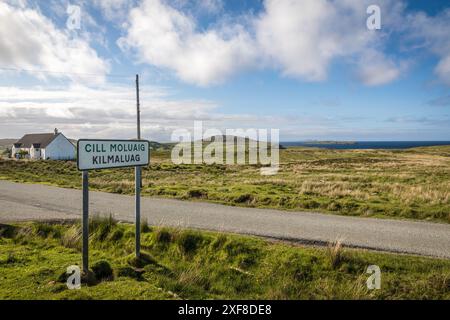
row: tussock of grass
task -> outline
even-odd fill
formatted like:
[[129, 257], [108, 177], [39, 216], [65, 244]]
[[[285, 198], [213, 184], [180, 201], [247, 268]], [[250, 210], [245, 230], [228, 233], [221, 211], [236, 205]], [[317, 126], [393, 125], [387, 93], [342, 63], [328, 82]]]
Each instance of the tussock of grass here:
[[201, 233], [199, 232], [188, 231], [184, 231], [184, 232], [179, 233], [176, 239], [178, 246], [178, 247], [183, 255], [189, 255], [194, 254], [197, 249], [200, 248], [205, 240]]
[[110, 265], [108, 261], [102, 260], [93, 264], [91, 267], [96, 279], [100, 280], [113, 280], [113, 270]]
[[171, 241], [172, 243], [173, 236], [170, 230], [169, 230], [165, 228], [160, 228], [162, 229], [158, 229], [155, 234], [156, 242], [160, 244], [169, 244]]
[[[272, 243], [256, 238], [228, 234], [165, 228], [154, 228], [142, 237], [143, 252], [138, 260], [134, 255], [133, 226], [116, 222], [111, 218], [93, 221], [90, 248], [91, 271], [83, 282], [81, 290], [68, 290], [65, 284], [67, 277], [66, 270], [69, 265], [81, 265], [81, 255], [78, 248], [79, 224], [21, 224], [13, 227], [1, 226], [0, 230], [16, 230], [0, 234], [0, 299], [219, 299], [443, 299], [450, 299], [450, 261], [370, 252], [361, 250], [343, 249], [340, 241], [336, 241], [328, 248], [297, 247], [280, 243]], [[368, 276], [365, 272], [368, 266], [373, 264], [378, 265], [382, 272], [382, 290], [369, 291], [365, 284]]]
[[330, 263], [331, 268], [335, 269], [341, 264], [342, 260], [343, 250], [342, 243], [342, 239], [338, 239], [332, 243], [329, 243], [327, 252], [329, 257]]
[[147, 219], [143, 219], [145, 220], [141, 221], [141, 232], [144, 233], [148, 233], [152, 231], [150, 225], [149, 227], [148, 221]]
[[112, 215], [110, 215], [105, 217], [103, 216], [95, 216], [89, 219], [89, 232], [93, 239], [94, 240], [104, 241], [106, 238], [117, 224]]
[[16, 235], [17, 231], [17, 228], [14, 226], [10, 225], [0, 224], [0, 238], [12, 238]]
[[82, 230], [80, 225], [76, 224], [71, 226], [63, 233], [63, 234], [61, 238], [61, 243], [64, 247], [76, 249], [76, 250], [81, 251], [81, 246]]

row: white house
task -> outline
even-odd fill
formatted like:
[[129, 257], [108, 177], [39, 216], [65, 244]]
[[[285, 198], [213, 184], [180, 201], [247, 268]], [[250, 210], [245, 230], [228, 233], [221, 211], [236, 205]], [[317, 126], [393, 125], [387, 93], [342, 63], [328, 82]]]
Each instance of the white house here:
[[60, 134], [56, 128], [54, 133], [28, 134], [24, 135], [21, 139], [14, 143], [12, 147], [12, 157], [19, 157], [20, 154], [24, 154], [26, 158], [35, 159], [67, 160], [76, 159], [76, 148], [61, 132]]

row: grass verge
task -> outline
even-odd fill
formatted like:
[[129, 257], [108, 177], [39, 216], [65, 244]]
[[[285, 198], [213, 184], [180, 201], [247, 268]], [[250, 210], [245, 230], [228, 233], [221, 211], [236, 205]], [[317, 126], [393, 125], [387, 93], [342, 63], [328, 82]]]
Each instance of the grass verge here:
[[[143, 257], [139, 259], [134, 258], [134, 234], [132, 225], [118, 223], [112, 219], [97, 219], [90, 222], [90, 260], [94, 277], [89, 285], [84, 284], [80, 290], [69, 290], [65, 283], [67, 266], [80, 264], [80, 225], [76, 223], [30, 223], [0, 226], [0, 299], [450, 299], [450, 261], [446, 260], [380, 253], [345, 248], [339, 241], [327, 248], [313, 248], [270, 242], [254, 237], [179, 229], [147, 227], [142, 236]], [[381, 290], [368, 290], [365, 283], [369, 275], [365, 273], [369, 265], [378, 265], [382, 272]]]

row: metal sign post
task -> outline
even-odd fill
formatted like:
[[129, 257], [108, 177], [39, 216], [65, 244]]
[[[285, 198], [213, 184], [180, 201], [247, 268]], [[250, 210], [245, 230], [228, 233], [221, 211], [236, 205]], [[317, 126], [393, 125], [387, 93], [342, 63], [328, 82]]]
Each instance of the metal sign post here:
[[135, 249], [136, 257], [140, 257], [140, 234], [141, 226], [140, 228], [141, 223], [140, 214], [140, 194], [141, 190], [140, 186], [141, 180], [141, 172], [140, 167], [136, 166], [135, 171], [135, 225], [136, 229], [135, 234]]
[[83, 270], [87, 275], [89, 268], [89, 256], [88, 252], [89, 230], [89, 192], [88, 171], [82, 171], [82, 193], [83, 203], [82, 208], [83, 212], [82, 219], [82, 264]]

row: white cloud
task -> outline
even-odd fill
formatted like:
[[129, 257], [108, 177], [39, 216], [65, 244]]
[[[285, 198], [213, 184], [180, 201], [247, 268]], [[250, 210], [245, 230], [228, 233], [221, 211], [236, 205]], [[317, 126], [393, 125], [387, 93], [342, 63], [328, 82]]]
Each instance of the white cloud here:
[[223, 1], [221, 0], [201, 0], [197, 2], [198, 9], [206, 13], [212, 14], [216, 14], [222, 11], [224, 6]]
[[[132, 10], [126, 27], [127, 35], [118, 41], [122, 49], [135, 49], [142, 62], [171, 70], [183, 81], [201, 85], [219, 83], [236, 73], [247, 68], [279, 68], [284, 75], [308, 81], [321, 81], [326, 79], [330, 65], [335, 59], [344, 57], [349, 59], [365, 57], [370, 53], [377, 52], [377, 64], [382, 66], [383, 75], [375, 74], [363, 64], [364, 83], [371, 85], [378, 85], [394, 80], [400, 74], [397, 65], [383, 56], [381, 49], [384, 32], [366, 30], [366, 8], [370, 1], [348, 0], [344, 1], [322, 0], [291, 0], [281, 1], [265, 0], [263, 12], [257, 16], [246, 16], [243, 23], [230, 20], [219, 21], [202, 32], [195, 18], [157, 0], [144, 0], [140, 6]], [[389, 0], [382, 1], [390, 4]]]
[[[106, 38], [101, 38], [107, 31], [98, 26], [90, 14], [88, 8], [98, 7], [107, 19], [124, 21], [125, 34], [117, 42], [123, 50], [129, 49], [136, 53], [140, 61], [172, 72], [182, 81], [204, 86], [220, 83], [245, 69], [277, 69], [285, 76], [307, 81], [325, 81], [334, 62], [345, 62], [363, 83], [370, 86], [382, 85], [396, 80], [406, 69], [407, 64], [400, 59], [401, 52], [396, 52], [396, 56], [385, 54], [385, 43], [394, 32], [398, 37], [397, 44], [406, 39], [414, 39], [416, 46], [434, 53], [439, 59], [434, 71], [441, 81], [450, 85], [450, 8], [435, 16], [429, 16], [424, 13], [407, 13], [404, 1], [380, 0], [376, 3], [381, 6], [382, 30], [369, 32], [366, 27], [366, 7], [374, 1], [367, 0], [265, 0], [262, 11], [258, 14], [248, 13], [241, 16], [219, 15], [223, 10], [223, 0], [207, 0], [193, 3], [186, 0], [141, 0], [96, 0], [88, 4], [83, 0], [73, 1], [82, 5], [84, 13], [84, 27], [79, 38], [71, 39], [67, 30], [59, 29], [37, 9], [31, 9], [26, 1], [10, 0], [0, 5], [0, 63], [7, 66], [56, 70], [64, 72], [96, 73], [105, 74], [109, 71], [108, 63], [100, 58], [89, 42], [95, 41], [106, 47]], [[205, 15], [214, 16], [214, 21], [205, 27], [196, 18]]]
[[245, 68], [253, 63], [255, 56], [255, 50], [252, 39], [243, 26], [238, 24], [217, 29], [211, 29], [198, 33], [195, 19], [157, 0], [145, 0], [139, 7], [132, 10], [129, 19], [129, 24], [126, 37], [119, 39], [118, 43], [124, 49], [128, 47], [136, 48], [142, 61], [171, 70], [182, 80], [200, 85], [207, 85], [221, 82], [241, 68]]
[[402, 70], [406, 69], [407, 64], [403, 63], [401, 66], [397, 66], [392, 60], [390, 60], [381, 53], [374, 51], [368, 51], [363, 54], [358, 62], [358, 77], [363, 84], [370, 86], [374, 86], [381, 85], [392, 82], [400, 76]]
[[256, 22], [256, 33], [262, 49], [281, 70], [284, 75], [309, 81], [321, 81], [326, 80], [331, 64], [338, 59], [346, 62], [355, 61], [356, 71], [359, 79], [366, 85], [372, 86], [386, 84], [398, 78], [401, 70], [400, 64], [386, 57], [383, 52], [383, 46], [386, 36], [384, 30], [397, 21], [393, 17], [397, 17], [402, 8], [389, 0], [377, 2], [382, 8], [382, 16], [383, 26], [382, 30], [373, 31], [366, 28], [367, 8], [371, 1], [350, 0], [341, 1], [329, 0], [305, 0], [301, 1], [291, 0], [284, 1], [268, 0], [265, 3], [265, 11]]
[[126, 0], [93, 0], [92, 3], [95, 7], [99, 8], [106, 19], [110, 21], [120, 20], [121, 21], [125, 19], [127, 13], [130, 9], [134, 3], [134, 1]]
[[98, 56], [97, 52], [82, 38], [71, 39], [67, 30], [58, 29], [52, 22], [38, 11], [22, 6], [15, 7], [4, 3], [0, 3], [0, 65], [4, 67], [35, 70], [40, 69], [58, 71], [50, 75], [57, 77], [68, 77], [74, 79], [81, 79], [82, 75], [74, 75], [68, 73], [84, 73], [104, 75], [109, 71], [109, 64]]
[[[136, 117], [135, 92], [133, 87], [121, 85], [106, 85], [96, 88], [92, 88], [73, 84], [68, 87], [0, 87], [0, 136], [19, 136], [30, 131], [45, 132], [57, 127], [73, 137], [119, 137], [130, 138], [135, 136]], [[147, 132], [145, 128], [159, 128], [158, 135], [185, 122], [190, 122], [194, 120], [212, 119], [216, 105], [210, 101], [178, 100], [171, 98], [164, 88], [144, 86], [141, 89], [141, 105], [143, 136], [149, 136], [152, 132]]]
[[[22, 88], [0, 86], [0, 137], [19, 138], [25, 133], [42, 132], [50, 132], [56, 127], [70, 138], [120, 138], [129, 139], [136, 136], [135, 94], [133, 86], [109, 84], [95, 89], [77, 85], [66, 87], [26, 87]], [[219, 112], [217, 104], [212, 101], [176, 99], [165, 88], [144, 86], [141, 92], [141, 125], [143, 138], [159, 141], [169, 141], [171, 134], [175, 129], [185, 128], [191, 131], [195, 120], [202, 120], [204, 129], [215, 128], [224, 131], [228, 128], [279, 128], [282, 141], [289, 141], [305, 139], [334, 139], [353, 140], [357, 131], [357, 139], [373, 139], [388, 138], [394, 134], [403, 138], [410, 138], [417, 133], [417, 125], [413, 127], [403, 127], [395, 124], [395, 128], [391, 121], [401, 121], [397, 119], [386, 122], [367, 123], [363, 117], [353, 116], [322, 116], [314, 114], [291, 115], [269, 114], [262, 115], [246, 114], [224, 114]], [[421, 134], [433, 125], [433, 131], [429, 132], [431, 138], [437, 129], [445, 133], [449, 119], [424, 118], [407, 119], [406, 125], [412, 121], [421, 125]]]
[[[79, 85], [72, 85], [68, 87], [0, 87], [0, 136], [17, 138], [26, 133], [41, 132], [50, 132], [56, 127], [69, 137], [74, 138], [135, 138], [136, 124], [135, 93], [133, 87], [112, 84], [94, 89]], [[223, 114], [217, 110], [217, 104], [211, 101], [176, 99], [164, 88], [149, 86], [143, 86], [141, 90], [141, 117], [142, 137], [159, 141], [168, 141], [173, 131], [180, 128], [192, 129], [195, 120], [204, 121], [204, 128], [216, 128], [224, 132], [228, 128], [283, 128], [282, 134], [286, 136], [290, 135], [299, 137], [317, 134], [336, 125], [337, 120], [314, 116], [255, 115], [249, 114]], [[340, 130], [339, 125], [334, 130]]]
[[[280, 1], [267, 0], [265, 4], [265, 11], [256, 22], [256, 31], [259, 43], [264, 51], [275, 64], [279, 65], [284, 75], [300, 78], [312, 81], [320, 81], [326, 78], [328, 66], [333, 57], [343, 54], [345, 49], [350, 52], [355, 51], [356, 44], [361, 41], [367, 41], [362, 37], [354, 37], [354, 42], [348, 43], [348, 34], [343, 34], [339, 24], [333, 24], [339, 17], [339, 13], [336, 7], [324, 0], [302, 1]], [[342, 17], [344, 22], [347, 17]]]
[[448, 85], [450, 85], [450, 14], [450, 9], [447, 9], [437, 15], [432, 17], [427, 15], [424, 13], [410, 14], [408, 17], [406, 26], [409, 30], [409, 37], [417, 42], [413, 45], [429, 50], [439, 58], [439, 61], [434, 70], [439, 79]]

